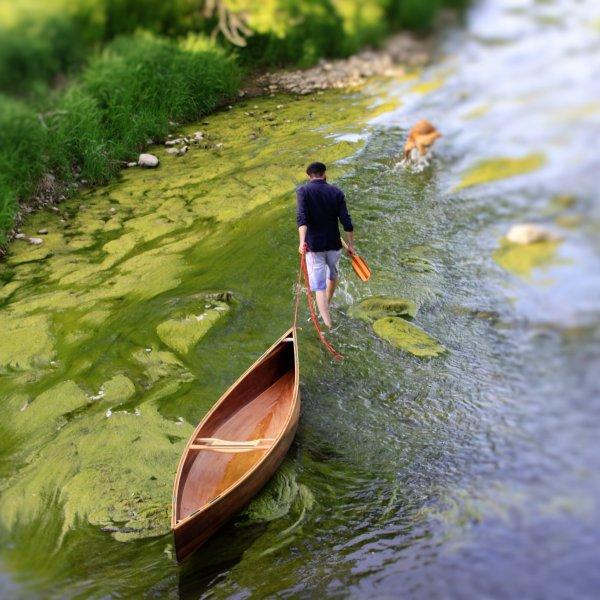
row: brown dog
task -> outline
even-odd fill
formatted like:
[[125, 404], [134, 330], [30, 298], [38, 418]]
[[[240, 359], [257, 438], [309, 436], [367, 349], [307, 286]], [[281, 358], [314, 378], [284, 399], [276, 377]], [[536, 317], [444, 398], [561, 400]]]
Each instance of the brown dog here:
[[422, 119], [415, 124], [410, 130], [404, 148], [404, 161], [425, 159], [429, 150], [434, 143], [442, 135], [427, 119]]

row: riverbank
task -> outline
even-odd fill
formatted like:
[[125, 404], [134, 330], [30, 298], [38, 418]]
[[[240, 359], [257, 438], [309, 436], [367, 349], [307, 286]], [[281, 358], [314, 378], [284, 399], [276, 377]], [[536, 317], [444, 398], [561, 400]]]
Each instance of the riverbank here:
[[[380, 49], [366, 49], [348, 58], [333, 60], [322, 60], [316, 65], [306, 69], [286, 70], [282, 69], [265, 72], [252, 72], [239, 85], [239, 92], [234, 96], [231, 89], [239, 77], [233, 65], [222, 55], [209, 55], [211, 61], [220, 60], [219, 69], [227, 68], [231, 74], [224, 79], [228, 82], [218, 86], [206, 110], [200, 111], [197, 116], [232, 105], [245, 97], [255, 97], [277, 93], [303, 94], [330, 89], [350, 89], [362, 86], [368, 79], [376, 76], [391, 77], [404, 75], [408, 70], [422, 68], [430, 61], [434, 44], [434, 37], [419, 37], [407, 32], [392, 36]], [[59, 204], [76, 193], [105, 182], [110, 173], [104, 173], [95, 181], [88, 182], [85, 170], [79, 168], [74, 177], [61, 178], [50, 172], [43, 174], [28, 202], [21, 203], [14, 217], [13, 225], [6, 234], [7, 245], [0, 247], [0, 258], [6, 254], [10, 242], [20, 239], [22, 243], [43, 244], [46, 227], [42, 227], [34, 236], [26, 236], [20, 229], [26, 216], [41, 209], [59, 213]], [[188, 137], [166, 132], [176, 132], [180, 125], [168, 119], [167, 112], [153, 117], [161, 122], [154, 130], [161, 130], [165, 133], [146, 140], [148, 144], [163, 143], [171, 148], [170, 153], [181, 155], [194, 146], [211, 144], [200, 135]], [[79, 129], [64, 131], [60, 142], [71, 147], [76, 147], [86, 143], [85, 139], [65, 140], [71, 134], [84, 137], [88, 131]], [[146, 168], [148, 164], [139, 159], [119, 161], [119, 170], [129, 168]], [[112, 71], [110, 77], [117, 84], [128, 76], [126, 72], [122, 72], [122, 77]], [[101, 71], [108, 71], [108, 65], [102, 65]], [[231, 90], [223, 96], [224, 88]], [[143, 59], [138, 52], [136, 60]], [[82, 155], [83, 162], [90, 157]], [[151, 132], [144, 132], [145, 136], [150, 136]], [[207, 61], [206, 53], [201, 59]], [[99, 166], [94, 165], [95, 172]]]

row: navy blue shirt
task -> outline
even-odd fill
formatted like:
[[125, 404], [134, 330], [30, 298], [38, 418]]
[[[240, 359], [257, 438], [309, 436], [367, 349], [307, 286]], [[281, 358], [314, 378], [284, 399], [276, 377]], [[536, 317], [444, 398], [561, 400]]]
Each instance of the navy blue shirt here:
[[297, 189], [297, 223], [298, 227], [306, 225], [307, 229], [306, 242], [310, 251], [317, 252], [342, 249], [338, 224], [338, 220], [342, 223], [344, 230], [348, 232], [353, 231], [353, 225], [347, 209], [344, 193], [338, 187], [328, 184], [324, 179], [314, 179]]

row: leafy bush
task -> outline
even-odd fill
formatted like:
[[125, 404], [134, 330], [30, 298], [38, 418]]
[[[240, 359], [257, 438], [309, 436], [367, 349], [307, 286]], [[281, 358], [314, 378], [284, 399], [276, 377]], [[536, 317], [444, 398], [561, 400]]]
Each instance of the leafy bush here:
[[250, 22], [256, 33], [247, 39], [248, 45], [239, 55], [245, 63], [283, 66], [290, 64], [306, 67], [313, 65], [321, 58], [348, 56], [366, 44], [374, 44], [381, 40], [388, 30], [385, 20], [382, 0], [301, 0], [280, 0], [267, 6], [263, 6], [254, 16], [251, 12]]
[[66, 74], [82, 65], [89, 50], [90, 38], [94, 39], [89, 22], [93, 16], [80, 12], [75, 15], [67, 14], [58, 14], [41, 18], [29, 17], [10, 27], [1, 27], [0, 32], [0, 90], [13, 95], [29, 92], [36, 83], [42, 82], [47, 83], [60, 74]]

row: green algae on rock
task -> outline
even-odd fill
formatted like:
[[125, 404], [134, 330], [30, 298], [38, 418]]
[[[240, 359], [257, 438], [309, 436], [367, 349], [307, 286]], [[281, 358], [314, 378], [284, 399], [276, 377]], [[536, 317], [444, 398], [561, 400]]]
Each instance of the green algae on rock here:
[[536, 269], [548, 268], [557, 262], [557, 250], [561, 243], [561, 240], [555, 240], [543, 241], [525, 245], [521, 244], [514, 244], [502, 239], [501, 246], [492, 254], [493, 258], [501, 267], [510, 272], [526, 279], [530, 278]]
[[0, 374], [7, 368], [16, 369], [26, 369], [47, 364], [55, 355], [53, 336], [50, 331], [50, 322], [47, 316], [40, 314], [25, 316], [5, 311], [0, 322], [0, 339], [4, 341], [0, 345]]
[[540, 153], [532, 153], [520, 158], [502, 157], [484, 160], [477, 163], [463, 174], [459, 183], [454, 187], [454, 191], [516, 176], [528, 173], [536, 170], [540, 168], [545, 164], [546, 160], [545, 156]]
[[115, 538], [122, 541], [166, 533], [169, 527], [168, 517], [171, 498], [171, 480], [169, 476], [186, 439], [191, 433], [192, 427], [182, 422], [175, 422], [164, 419], [152, 403], [145, 403], [135, 412], [120, 411], [107, 415], [99, 411], [84, 415], [65, 424], [56, 435], [52, 442], [41, 447], [28, 464], [12, 477], [4, 491], [0, 514], [1, 522], [8, 528], [34, 520], [45, 510], [47, 499], [55, 497], [63, 508], [63, 535], [81, 519], [110, 531]]
[[214, 302], [213, 306], [209, 306], [205, 311], [200, 314], [191, 314], [179, 319], [170, 319], [158, 325], [157, 329], [157, 333], [160, 339], [168, 346], [181, 354], [187, 354], [193, 346], [197, 344], [213, 326], [218, 321], [229, 311], [229, 305], [223, 302]]
[[373, 323], [373, 329], [378, 336], [400, 349], [420, 357], [434, 357], [438, 356], [446, 351], [445, 347], [438, 342], [417, 326], [400, 317], [392, 317], [380, 318]]
[[388, 316], [393, 316], [407, 318], [415, 318], [417, 311], [417, 306], [412, 300], [382, 295], [367, 298], [352, 306], [348, 312], [349, 316], [371, 323], [381, 318]]
[[313, 507], [315, 501], [312, 492], [304, 484], [297, 482], [297, 475], [290, 463], [284, 462], [266, 486], [259, 496], [254, 499], [242, 513], [242, 518], [250, 524], [271, 521], [283, 517], [294, 509], [302, 514]]

